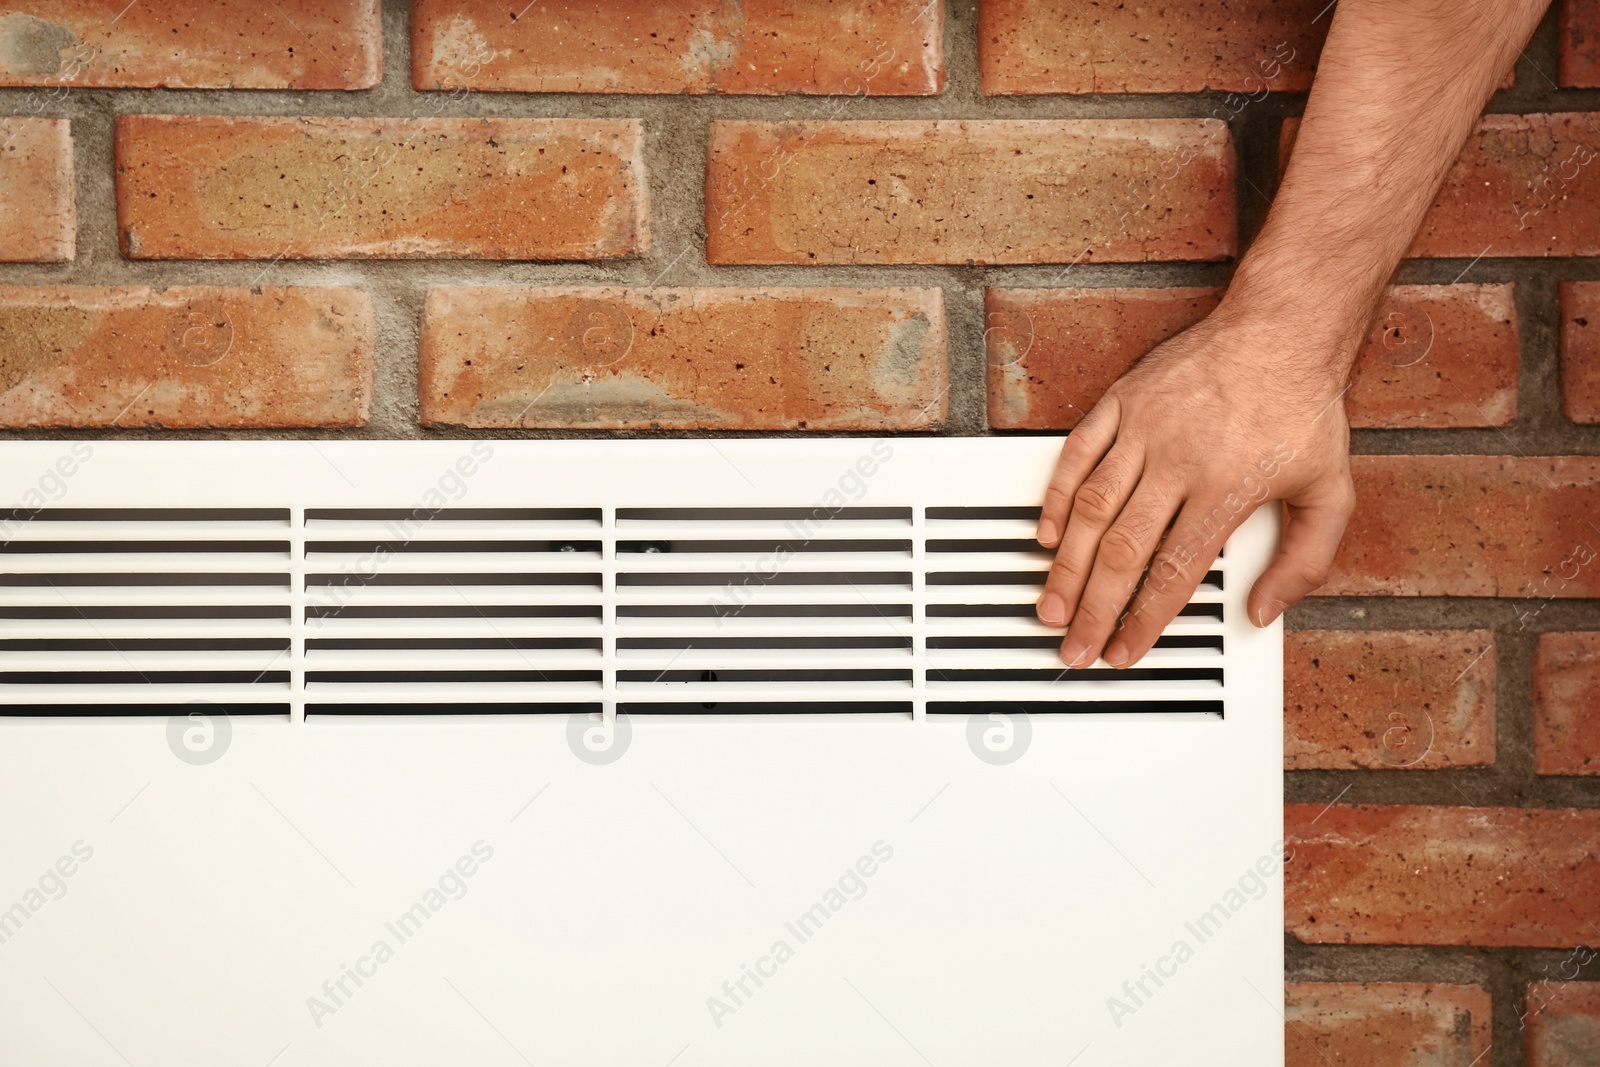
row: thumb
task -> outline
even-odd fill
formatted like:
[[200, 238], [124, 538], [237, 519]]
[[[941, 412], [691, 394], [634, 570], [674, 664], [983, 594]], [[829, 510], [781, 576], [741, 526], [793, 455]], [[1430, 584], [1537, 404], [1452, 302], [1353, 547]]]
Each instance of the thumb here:
[[1267, 626], [1287, 609], [1326, 581], [1340, 540], [1354, 507], [1354, 489], [1346, 477], [1338, 489], [1317, 496], [1304, 503], [1285, 502], [1288, 521], [1277, 552], [1253, 587], [1248, 600], [1247, 614], [1257, 626]]

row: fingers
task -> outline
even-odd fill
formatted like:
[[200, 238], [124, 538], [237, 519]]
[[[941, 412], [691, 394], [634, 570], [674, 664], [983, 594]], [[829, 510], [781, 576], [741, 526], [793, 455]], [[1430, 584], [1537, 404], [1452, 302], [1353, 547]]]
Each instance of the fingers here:
[[1347, 476], [1333, 488], [1303, 502], [1287, 504], [1288, 522], [1278, 551], [1254, 586], [1249, 596], [1247, 614], [1257, 626], [1267, 626], [1284, 611], [1327, 580], [1343, 532], [1354, 507], [1354, 489]]
[[1129, 667], [1142, 658], [1191, 598], [1213, 563], [1227, 537], [1250, 515], [1248, 510], [1235, 516], [1218, 502], [1189, 501], [1161, 545], [1127, 613], [1105, 651], [1104, 660], [1113, 667]]
[[[1093, 556], [1093, 567], [1075, 611], [1061, 651], [1061, 661], [1072, 667], [1083, 667], [1094, 660], [1110, 636], [1168, 526], [1182, 501], [1181, 490], [1175, 485], [1157, 485], [1148, 479], [1141, 482], [1112, 524], [1098, 537]], [[1068, 542], [1079, 536], [1069, 527]]]
[[1036, 533], [1037, 540], [1043, 547], [1056, 547], [1066, 526], [1073, 499], [1079, 488], [1110, 449], [1115, 439], [1118, 422], [1118, 407], [1115, 398], [1108, 396], [1095, 406], [1069, 434], [1047, 488]]
[[1116, 519], [1138, 483], [1142, 468], [1142, 453], [1125, 446], [1113, 448], [1078, 487], [1071, 500], [1064, 531], [1037, 607], [1038, 618], [1047, 625], [1062, 626], [1071, 619], [1090, 574], [1102, 537]]

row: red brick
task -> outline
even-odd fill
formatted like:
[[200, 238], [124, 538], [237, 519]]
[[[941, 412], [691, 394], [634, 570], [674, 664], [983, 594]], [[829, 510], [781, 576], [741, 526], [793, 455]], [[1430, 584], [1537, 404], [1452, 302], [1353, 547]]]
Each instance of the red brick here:
[[8, 0], [0, 17], [0, 84], [241, 89], [372, 89], [380, 83], [382, 58], [380, 0], [207, 0], [201, 5], [155, 0]]
[[1593, 845], [1600, 837], [1600, 810], [1292, 804], [1285, 808], [1286, 835], [1293, 859], [1285, 865], [1286, 929], [1304, 943], [1567, 947], [1594, 940], [1600, 905], [1600, 857]]
[[1560, 340], [1561, 356], [1561, 385], [1564, 411], [1569, 421], [1590, 424], [1600, 423], [1600, 282], [1565, 282], [1560, 285], [1562, 323]]
[[1211, 119], [1120, 119], [1110, 120], [865, 121], [780, 123], [721, 121], [712, 123], [706, 184], [707, 256], [711, 263], [811, 264], [884, 263], [1036, 263], [1086, 261], [1218, 260], [1232, 255], [1235, 247], [1234, 153], [1226, 125]]
[[1553, 598], [1600, 597], [1600, 532], [1591, 523], [1600, 510], [1600, 457], [1445, 456], [1353, 456], [1357, 504], [1322, 595], [1493, 596], [1537, 598], [1524, 609], [1525, 622]]
[[1535, 771], [1543, 775], [1600, 775], [1600, 633], [1594, 632], [1544, 633], [1539, 639], [1533, 662], [1533, 703], [1536, 748]]
[[998, 429], [1071, 429], [1122, 373], [1151, 348], [1205, 317], [1218, 304], [1221, 290], [1205, 288], [1142, 289], [989, 289], [985, 296], [985, 329], [989, 422]]
[[76, 228], [76, 208], [72, 140], [68, 120], [0, 117], [0, 262], [62, 262], [74, 259]]
[[1285, 988], [1285, 1067], [1462, 1067], [1479, 1063], [1491, 1044], [1491, 1000], [1487, 991], [1476, 986], [1381, 982], [1357, 984], [1331, 983], [1288, 983]]
[[[1069, 429], [1087, 412], [1115, 379], [1146, 351], [1204, 317], [1218, 303], [1219, 289], [989, 289], [985, 300], [990, 425], [1004, 429]], [[1487, 426], [1510, 425], [1517, 400], [1518, 338], [1511, 284], [1391, 287], [1356, 363], [1346, 404], [1352, 426], [1367, 428]]]
[[1458, 284], [1446, 286], [1402, 285], [1391, 287], [1356, 362], [1346, 404], [1352, 426], [1363, 428], [1426, 428], [1510, 426], [1516, 416], [1519, 363], [1518, 325], [1511, 284]]
[[1424, 770], [1493, 764], [1495, 757], [1495, 702], [1496, 654], [1493, 631], [1352, 631], [1308, 630], [1284, 634], [1285, 768], [1290, 770], [1375, 768]]
[[364, 424], [371, 402], [375, 320], [368, 295], [352, 288], [236, 288], [177, 286], [159, 292], [145, 287], [0, 286], [0, 427], [344, 427]]
[[747, 94], [938, 95], [944, 83], [941, 0], [754, 0], [678, 4], [644, 0], [542, 0], [510, 19], [506, 4], [484, 0], [412, 0], [413, 85], [418, 89], [468, 89], [530, 92]]
[[[1463, 152], [1450, 171], [1408, 254], [1413, 257], [1563, 257], [1600, 255], [1600, 112], [1524, 115], [1492, 114], [1480, 119]], [[1280, 161], [1286, 161], [1299, 120], [1289, 118], [1284, 122]]]
[[648, 248], [648, 207], [639, 122], [631, 120], [300, 118], [128, 115], [117, 120], [116, 137], [119, 223], [124, 254], [139, 259], [475, 258], [492, 259], [597, 259], [639, 254]]
[[1560, 5], [1559, 27], [1560, 51], [1558, 80], [1563, 87], [1589, 88], [1600, 87], [1600, 0], [1564, 0]]
[[419, 355], [422, 424], [475, 427], [876, 430], [929, 428], [945, 416], [949, 383], [941, 289], [524, 288], [454, 287], [429, 290]]
[[[985, 0], [979, 6], [979, 61], [982, 92], [998, 95], [1195, 92], [1211, 87], [1259, 96], [1263, 90], [1308, 90], [1331, 18], [1323, 15], [1327, 0], [1229, 0], [1201, 5], [1064, 5], [1036, 0]], [[1226, 120], [1243, 101], [1220, 105], [1215, 117]]]
[[1562, 981], [1561, 975], [1576, 975], [1584, 962], [1592, 963], [1596, 956], [1591, 948], [1578, 951], [1561, 961], [1549, 979], [1530, 985], [1523, 1011], [1527, 1067], [1593, 1067], [1600, 1062], [1600, 983], [1593, 981]]

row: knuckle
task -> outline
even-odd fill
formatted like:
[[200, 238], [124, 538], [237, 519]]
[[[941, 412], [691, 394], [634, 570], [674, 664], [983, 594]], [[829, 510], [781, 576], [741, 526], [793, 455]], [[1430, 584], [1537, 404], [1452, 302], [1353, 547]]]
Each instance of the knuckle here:
[[1098, 559], [1108, 568], [1117, 574], [1125, 574], [1143, 569], [1143, 547], [1139, 539], [1132, 531], [1121, 525], [1113, 525], [1102, 537]]
[[1152, 561], [1150, 569], [1150, 581], [1159, 587], [1171, 583], [1181, 581], [1197, 569], [1198, 555], [1184, 546], [1163, 548]]
[[1298, 566], [1299, 576], [1304, 583], [1311, 588], [1317, 588], [1324, 584], [1331, 575], [1331, 567], [1329, 563], [1321, 561], [1302, 561]]
[[1074, 511], [1079, 513], [1081, 517], [1095, 525], [1109, 524], [1116, 514], [1117, 506], [1112, 494], [1102, 482], [1090, 481], [1080, 487], [1074, 497]]
[[1052, 562], [1046, 581], [1046, 587], [1056, 592], [1063, 588], [1073, 588], [1082, 579], [1082, 571], [1068, 554], [1063, 552], [1057, 555]]
[[1074, 622], [1081, 625], [1079, 636], [1091, 644], [1103, 639], [1115, 623], [1121, 612], [1121, 603], [1112, 603], [1110, 597], [1101, 593], [1094, 595], [1086, 595], [1082, 598], [1077, 612], [1074, 617]]
[[1108, 420], [1115, 420], [1122, 380], [1118, 379], [1107, 388], [1080, 421], [1078, 425], [1096, 427]]
[[1070, 432], [1063, 443], [1057, 462], [1057, 478], [1064, 478], [1077, 473], [1080, 477], [1104, 452], [1105, 444], [1098, 430], [1099, 420], [1094, 409], [1083, 418]]
[[1147, 580], [1130, 603], [1129, 617], [1154, 627], [1158, 631], [1164, 628], [1192, 596], [1193, 586], [1186, 582], [1163, 582]]
[[1092, 430], [1094, 421], [1092, 411], [1090, 415], [1084, 417], [1068, 435], [1062, 446], [1062, 458], [1069, 461], [1074, 461], [1089, 454], [1093, 449], [1087, 431]]
[[1126, 610], [1122, 615], [1118, 625], [1131, 646], [1137, 644], [1143, 631], [1149, 623], [1155, 610], [1152, 600], [1141, 591], [1130, 602]]

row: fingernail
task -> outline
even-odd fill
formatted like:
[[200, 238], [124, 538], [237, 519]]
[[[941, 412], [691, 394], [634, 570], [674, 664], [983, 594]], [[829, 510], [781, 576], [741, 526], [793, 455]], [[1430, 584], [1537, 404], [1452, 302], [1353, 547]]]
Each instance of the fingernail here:
[[1052, 591], [1044, 594], [1038, 605], [1037, 613], [1043, 623], [1056, 626], [1063, 625], [1065, 621], [1065, 604], [1061, 597]]
[[1263, 628], [1269, 625], [1278, 618], [1283, 609], [1280, 605], [1271, 604], [1258, 610], [1256, 622], [1257, 626]]
[[1081, 662], [1089, 651], [1087, 646], [1079, 639], [1069, 637], [1062, 646], [1061, 653], [1061, 659], [1068, 667], [1077, 668], [1081, 666]]
[[1126, 662], [1129, 656], [1128, 648], [1122, 638], [1115, 638], [1104, 652], [1103, 657], [1107, 664], [1115, 668], [1121, 668]]
[[1057, 541], [1057, 531], [1054, 522], [1049, 520], [1041, 520], [1036, 531], [1036, 539], [1039, 543], [1047, 545]]

